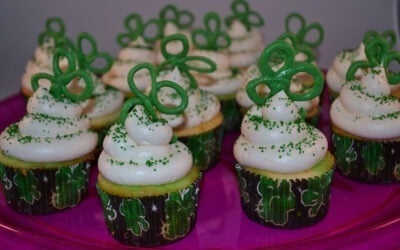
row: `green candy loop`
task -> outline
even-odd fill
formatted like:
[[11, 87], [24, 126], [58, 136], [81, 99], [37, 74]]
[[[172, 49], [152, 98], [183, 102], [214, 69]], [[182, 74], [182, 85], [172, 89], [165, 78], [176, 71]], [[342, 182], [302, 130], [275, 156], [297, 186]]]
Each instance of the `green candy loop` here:
[[226, 33], [221, 30], [221, 20], [218, 14], [214, 12], [208, 12], [204, 17], [204, 21], [205, 29], [199, 28], [192, 30], [192, 39], [195, 46], [200, 49], [217, 51], [221, 49], [224, 49], [230, 46], [231, 42], [231, 38]]
[[367, 59], [366, 61], [356, 61], [352, 63], [348, 70], [346, 74], [346, 81], [354, 81], [357, 70], [361, 68], [366, 68], [383, 67], [385, 71], [387, 77], [388, 83], [392, 85], [400, 83], [400, 72], [395, 73], [390, 71], [389, 68], [390, 63], [394, 61], [400, 64], [400, 53], [396, 51], [390, 49], [390, 45], [386, 39], [381, 36], [371, 36], [366, 40], [365, 47], [365, 52]]
[[58, 17], [53, 17], [46, 19], [45, 26], [45, 31], [41, 32], [38, 37], [38, 41], [39, 45], [43, 45], [46, 42], [52, 39], [53, 39], [55, 47], [64, 47], [65, 45], [69, 46], [72, 42], [65, 36], [65, 27], [64, 23], [62, 19]]
[[[82, 69], [76, 71], [76, 65], [75, 63], [76, 59], [73, 53], [64, 48], [57, 48], [54, 54], [53, 59], [53, 70], [54, 76], [46, 73], [39, 73], [34, 75], [31, 80], [31, 84], [34, 91], [38, 89], [40, 79], [47, 79], [51, 84], [49, 92], [56, 100], [60, 100], [66, 98], [74, 102], [78, 102], [83, 101], [91, 97], [92, 92], [94, 88], [92, 79], [89, 73]], [[79, 94], [73, 93], [70, 92], [67, 86], [74, 78], [81, 78], [84, 83], [84, 87], [83, 91]], [[63, 58], [66, 58], [68, 66], [64, 71], [60, 67], [60, 63]]]
[[172, 4], [168, 4], [160, 11], [159, 16], [160, 19], [163, 24], [163, 28], [167, 22], [171, 22], [175, 24], [179, 29], [186, 29], [190, 28], [193, 24], [195, 19], [193, 14], [190, 11], [186, 10], [181, 10], [180, 12], [176, 6]]
[[252, 10], [250, 10], [250, 8], [248, 4], [245, 0], [234, 0], [231, 4], [231, 9], [233, 13], [233, 15], [227, 17], [225, 20], [226, 25], [229, 26], [233, 23], [234, 20], [239, 20], [244, 26], [245, 24], [246, 29], [249, 30], [253, 27], [260, 27], [264, 25], [264, 20], [260, 14]]
[[[105, 52], [99, 52], [97, 46], [95, 39], [90, 34], [85, 32], [78, 33], [77, 43], [77, 47], [73, 46], [71, 48], [76, 54], [78, 63], [78, 67], [81, 69], [87, 70], [96, 74], [102, 74], [106, 72], [112, 67], [113, 59], [109, 53]], [[106, 62], [103, 67], [95, 67], [94, 65], [95, 61], [102, 59]], [[89, 51], [85, 52], [84, 46], [86, 42], [89, 46]]]
[[[251, 100], [258, 105], [263, 105], [267, 99], [273, 96], [283, 90], [289, 98], [295, 101], [304, 101], [313, 99], [321, 93], [323, 88], [323, 76], [320, 70], [313, 64], [302, 62], [294, 62], [295, 53], [288, 42], [281, 40], [277, 40], [266, 47], [259, 58], [258, 65], [261, 75], [261, 76], [250, 81], [246, 87], [246, 91]], [[290, 90], [291, 79], [298, 73], [308, 73], [314, 80], [313, 86], [305, 93], [292, 93]], [[280, 54], [284, 64], [276, 71], [271, 66], [270, 62], [277, 53]], [[270, 91], [267, 96], [258, 94], [257, 87], [262, 84], [265, 84], [269, 87]]]
[[[142, 105], [144, 108], [146, 113], [151, 120], [155, 122], [161, 120], [157, 115], [157, 111], [166, 114], [179, 114], [183, 112], [186, 108], [188, 104], [188, 97], [184, 89], [180, 86], [174, 82], [168, 80], [156, 81], [157, 70], [154, 66], [149, 63], [143, 63], [137, 65], [130, 70], [128, 74], [128, 84], [134, 96], [126, 101], [122, 107], [121, 114], [119, 120], [120, 123], [123, 123], [126, 119], [130, 111], [137, 105]], [[168, 106], [163, 104], [159, 101], [158, 94], [162, 88], [169, 88], [173, 89], [180, 98], [181, 102], [178, 106], [174, 107]], [[151, 82], [151, 89], [149, 95], [147, 96], [138, 89], [135, 83], [134, 77], [137, 72], [143, 70], [148, 70]]]
[[316, 57], [314, 52], [310, 47], [305, 44], [301, 45], [298, 41], [296, 36], [292, 33], [288, 32], [284, 32], [284, 33], [280, 35], [277, 39], [280, 40], [284, 40], [289, 41], [293, 48], [295, 52], [295, 55], [302, 53], [306, 54], [306, 58], [303, 62], [311, 63], [315, 61]]
[[[181, 73], [186, 74], [190, 81], [190, 88], [197, 88], [197, 83], [190, 71], [196, 71], [200, 73], [210, 73], [216, 70], [216, 65], [213, 61], [208, 58], [201, 56], [188, 56], [189, 50], [189, 41], [184, 35], [180, 34], [173, 34], [162, 39], [161, 44], [161, 52], [165, 60], [159, 67], [159, 71], [168, 68], [172, 68], [177, 67]], [[168, 44], [174, 42], [179, 42], [182, 48], [179, 52], [175, 54], [168, 52], [167, 48]], [[200, 62], [208, 67], [195, 66]]]
[[[297, 38], [298, 43], [301, 45], [305, 45], [314, 49], [318, 47], [323, 42], [324, 36], [324, 31], [322, 27], [319, 23], [312, 23], [308, 25], [306, 23], [305, 19], [301, 14], [297, 13], [291, 13], [286, 17], [285, 22], [285, 28], [287, 32], [290, 32], [294, 34]], [[317, 35], [317, 37], [315, 41], [307, 41], [306, 38], [308, 34], [313, 31], [315, 31]], [[300, 26], [297, 31], [291, 28], [291, 24], [296, 23], [294, 22], [299, 22]]]
[[386, 40], [390, 49], [391, 49], [395, 46], [397, 39], [395, 32], [392, 30], [387, 30], [381, 33], [380, 35], [377, 31], [373, 30], [369, 30], [364, 34], [363, 39], [363, 43], [365, 44], [371, 39], [379, 36]]
[[[124, 27], [126, 28], [126, 32], [118, 34], [116, 39], [118, 44], [122, 47], [128, 47], [129, 43], [136, 40], [137, 38], [142, 37], [145, 42], [151, 44], [155, 42], [156, 40], [160, 38], [161, 34], [161, 24], [160, 20], [155, 19], [151, 19], [145, 23], [140, 15], [136, 13], [132, 13], [125, 18], [124, 23]], [[156, 31], [154, 36], [148, 36], [146, 31], [152, 27], [156, 27]], [[134, 24], [134, 26], [131, 25]]]

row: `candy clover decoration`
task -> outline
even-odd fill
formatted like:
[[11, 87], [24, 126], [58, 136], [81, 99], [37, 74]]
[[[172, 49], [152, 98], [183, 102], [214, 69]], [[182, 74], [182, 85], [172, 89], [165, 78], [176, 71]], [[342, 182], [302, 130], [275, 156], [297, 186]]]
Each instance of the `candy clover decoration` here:
[[[97, 46], [95, 39], [88, 32], [82, 32], [78, 34], [76, 46], [72, 44], [70, 48], [77, 56], [78, 67], [81, 69], [87, 70], [93, 73], [97, 74], [101, 74], [106, 72], [112, 67], [113, 59], [109, 53], [105, 52], [99, 52]], [[97, 67], [95, 66], [95, 62], [102, 59], [103, 59], [105, 63], [101, 68], [101, 66]], [[89, 44], [87, 45], [88, 50], [87, 52], [85, 48], [85, 44]]]
[[[151, 44], [155, 42], [156, 40], [160, 38], [161, 34], [161, 21], [155, 18], [151, 19], [146, 22], [144, 22], [142, 18], [138, 13], [132, 13], [126, 17], [124, 21], [124, 26], [127, 32], [119, 33], [116, 38], [118, 44], [122, 47], [127, 47], [130, 42], [134, 41], [140, 37], [142, 37], [145, 42]], [[155, 31], [153, 35], [148, 31], [155, 27]]]
[[[321, 93], [323, 88], [323, 76], [320, 70], [315, 65], [304, 62], [294, 62], [295, 53], [288, 42], [281, 40], [276, 40], [264, 49], [259, 59], [258, 64], [261, 76], [250, 81], [246, 87], [247, 94], [253, 102], [260, 106], [265, 104], [266, 100], [281, 91], [284, 91], [288, 97], [295, 101], [304, 101], [313, 99]], [[290, 87], [292, 78], [298, 73], [308, 73], [314, 80], [314, 84], [307, 91], [298, 93], [291, 93]], [[276, 52], [283, 56], [283, 64], [276, 72], [269, 63]], [[266, 84], [270, 90], [267, 95], [260, 95], [257, 91], [257, 87], [262, 84]]]
[[231, 40], [228, 34], [221, 30], [221, 19], [217, 13], [213, 12], [208, 12], [204, 17], [204, 22], [205, 28], [197, 28], [192, 31], [192, 40], [197, 49], [212, 50], [216, 51], [229, 47], [231, 43]]
[[[188, 104], [188, 97], [184, 89], [180, 86], [174, 82], [168, 80], [156, 81], [157, 72], [156, 68], [152, 65], [148, 63], [143, 63], [137, 65], [130, 70], [128, 74], [128, 79], [127, 79], [129, 87], [133, 93], [135, 97], [132, 97], [125, 102], [122, 108], [121, 113], [119, 120], [120, 123], [123, 123], [126, 119], [130, 111], [137, 105], [143, 106], [145, 111], [147, 115], [153, 122], [162, 121], [162, 119], [157, 116], [157, 111], [164, 114], [179, 114], [184, 111]], [[177, 106], [173, 107], [168, 105], [165, 105], [160, 102], [158, 98], [158, 92], [163, 88], [169, 88], [173, 89], [180, 98], [182, 102]], [[137, 72], [143, 70], [148, 70], [151, 83], [151, 90], [147, 96], [138, 89], [135, 83], [134, 77]]]
[[[184, 35], [180, 34], [174, 34], [163, 38], [161, 42], [161, 52], [165, 60], [164, 62], [159, 65], [159, 70], [177, 67], [181, 73], [185, 74], [189, 78], [190, 82], [190, 88], [197, 88], [197, 83], [190, 71], [196, 71], [200, 73], [210, 73], [216, 70], [216, 65], [213, 61], [208, 58], [201, 56], [188, 56], [189, 50], [189, 41]], [[167, 48], [169, 43], [174, 43], [178, 41], [183, 49], [176, 54], [168, 52]]]
[[175, 24], [179, 29], [185, 29], [189, 28], [193, 25], [194, 21], [194, 16], [190, 11], [186, 10], [178, 10], [178, 9], [175, 5], [171, 4], [167, 4], [164, 8], [162, 8], [159, 14], [159, 17], [162, 23], [163, 27], [164, 27], [167, 22], [171, 22]]
[[395, 32], [392, 30], [387, 30], [383, 32], [380, 35], [377, 31], [373, 30], [369, 30], [364, 34], [363, 39], [363, 43], [366, 44], [369, 40], [379, 36], [386, 40], [390, 49], [392, 49], [396, 43], [397, 40]]
[[297, 55], [301, 53], [302, 53], [306, 56], [303, 62], [312, 63], [314, 60], [315, 62], [315, 54], [313, 50], [308, 46], [305, 44], [299, 44], [299, 43], [296, 36], [293, 33], [289, 32], [284, 32], [284, 33], [280, 35], [277, 39], [280, 40], [284, 40], [290, 42], [294, 50], [296, 56]]
[[[301, 14], [297, 13], [290, 13], [285, 20], [285, 27], [286, 31], [294, 34], [297, 39], [297, 42], [301, 45], [305, 45], [314, 49], [318, 47], [322, 42], [324, 38], [324, 31], [322, 27], [319, 23], [312, 23], [307, 25], [305, 19]], [[316, 35], [315, 40], [307, 40], [308, 36], [312, 36], [313, 31]], [[297, 29], [293, 27], [298, 22], [300, 26]]]
[[231, 9], [233, 13], [232, 15], [228, 16], [225, 20], [226, 25], [229, 26], [236, 20], [240, 21], [244, 26], [245, 24], [246, 29], [249, 30], [254, 27], [260, 27], [264, 25], [264, 20], [261, 15], [254, 11], [250, 9], [249, 4], [244, 0], [234, 0], [231, 4]]
[[[38, 73], [33, 76], [31, 80], [32, 87], [35, 92], [39, 88], [39, 79], [46, 79], [51, 83], [49, 93], [57, 100], [68, 99], [74, 102], [80, 102], [85, 100], [91, 97], [92, 92], [94, 88], [92, 79], [89, 73], [82, 69], [76, 70], [76, 58], [74, 54], [70, 51], [64, 48], [57, 48], [54, 54], [53, 59], [53, 75], [46, 73]], [[72, 93], [68, 88], [68, 83], [77, 78], [81, 78], [84, 84], [83, 89], [81, 93]], [[66, 58], [68, 65], [66, 69], [62, 70], [60, 67], [60, 61], [64, 58]]]
[[349, 68], [346, 74], [346, 81], [353, 81], [355, 78], [355, 74], [358, 69], [372, 68], [377, 67], [383, 67], [385, 71], [388, 81], [388, 83], [392, 85], [400, 83], [400, 72], [391, 72], [389, 69], [389, 65], [393, 62], [400, 63], [400, 53], [396, 51], [390, 49], [390, 45], [387, 40], [379, 36], [370, 38], [365, 45], [365, 53], [368, 60], [362, 60], [353, 62]]
[[51, 17], [47, 19], [46, 18], [45, 27], [45, 31], [41, 32], [38, 37], [38, 41], [39, 45], [43, 45], [45, 42], [52, 41], [54, 42], [55, 47], [65, 46], [69, 46], [72, 42], [65, 36], [65, 27], [64, 23], [62, 19], [58, 17]]

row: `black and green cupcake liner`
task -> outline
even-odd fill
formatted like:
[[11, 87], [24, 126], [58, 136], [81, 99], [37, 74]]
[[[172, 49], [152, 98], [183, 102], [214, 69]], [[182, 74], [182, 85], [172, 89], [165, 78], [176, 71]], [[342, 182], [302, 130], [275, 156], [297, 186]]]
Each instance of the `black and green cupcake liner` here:
[[77, 206], [87, 195], [90, 175], [90, 162], [82, 162], [69, 166], [65, 166], [49, 168], [16, 168], [0, 164], [0, 175], [4, 194], [7, 204], [14, 210], [21, 213], [35, 215], [53, 213]]
[[332, 136], [332, 140], [336, 162], [337, 169], [340, 174], [352, 180], [365, 183], [378, 184], [400, 183], [400, 141], [379, 141], [356, 139], [341, 134], [333, 133]]
[[192, 153], [194, 166], [198, 167], [202, 171], [211, 170], [218, 162], [220, 157], [222, 145], [223, 133], [223, 126], [222, 124], [214, 129], [200, 134], [186, 137], [180, 137], [179, 140], [187, 146]]
[[224, 100], [220, 100], [221, 106], [221, 111], [224, 117], [223, 124], [224, 133], [239, 130], [240, 128], [241, 123], [243, 115], [242, 115], [240, 110], [240, 106], [237, 104], [236, 99], [228, 99]]
[[243, 168], [239, 163], [235, 166], [239, 179], [240, 190], [242, 209], [248, 218], [260, 224], [275, 228], [290, 229], [300, 228], [314, 225], [325, 217], [328, 211], [330, 199], [330, 188], [334, 170], [332, 168], [321, 175], [302, 179], [280, 179], [254, 173]]
[[143, 247], [159, 246], [174, 242], [187, 236], [194, 227], [196, 222], [199, 190], [199, 179], [184, 189], [158, 196], [151, 196], [136, 198], [125, 198], [110, 194], [102, 190], [97, 184], [97, 189], [102, 203], [106, 226], [109, 233], [118, 241], [124, 244]]

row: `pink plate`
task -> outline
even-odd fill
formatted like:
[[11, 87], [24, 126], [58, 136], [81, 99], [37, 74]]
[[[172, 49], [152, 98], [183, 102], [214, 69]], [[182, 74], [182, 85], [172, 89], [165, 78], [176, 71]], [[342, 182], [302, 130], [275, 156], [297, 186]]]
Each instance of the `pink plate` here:
[[[201, 188], [197, 223], [195, 228], [186, 238], [161, 248], [163, 249], [246, 248], [285, 247], [307, 248], [311, 247], [328, 248], [334, 249], [344, 247], [348, 247], [352, 249], [365, 249], [400, 248], [400, 223], [400, 185], [396, 184], [388, 185], [372, 185], [356, 183], [336, 174], [332, 185], [330, 209], [327, 215], [320, 223], [304, 229], [288, 230], [274, 229], [259, 225], [249, 220], [243, 213], [240, 205], [238, 185], [233, 166], [232, 145], [238, 133], [227, 134], [224, 139], [223, 150], [219, 164], [213, 169], [205, 173]], [[94, 185], [97, 171], [94, 167], [92, 174], [88, 198], [76, 207], [59, 213], [40, 216], [28, 216], [14, 212], [7, 205], [2, 194], [0, 198], [0, 240], [2, 249], [22, 248], [27, 249], [40, 249], [47, 248], [51, 249], [104, 248], [122, 248], [127, 247], [114, 240], [107, 232], [103, 217], [100, 201]], [[16, 95], [0, 102], [0, 129], [3, 130], [7, 125], [20, 119], [25, 111], [25, 105], [24, 98], [20, 95]], [[327, 112], [325, 105], [320, 128], [329, 135]]]

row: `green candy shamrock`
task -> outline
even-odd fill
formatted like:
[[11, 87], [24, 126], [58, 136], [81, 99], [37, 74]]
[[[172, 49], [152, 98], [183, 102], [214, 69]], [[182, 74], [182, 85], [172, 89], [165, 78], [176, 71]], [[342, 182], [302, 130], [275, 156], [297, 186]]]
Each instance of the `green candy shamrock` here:
[[260, 27], [264, 24], [264, 20], [260, 14], [250, 9], [249, 4], [244, 0], [234, 0], [231, 4], [231, 9], [233, 13], [232, 15], [228, 16], [225, 20], [226, 25], [229, 26], [236, 20], [240, 22], [245, 26], [248, 31], [253, 27]]
[[[294, 12], [288, 15], [285, 20], [285, 28], [287, 32], [294, 34], [299, 45], [304, 45], [315, 49], [321, 44], [324, 38], [324, 31], [322, 27], [319, 23], [312, 23], [307, 25], [304, 17], [299, 13]], [[312, 32], [316, 34], [316, 37], [314, 41], [307, 40], [307, 37], [311, 36]], [[296, 30], [294, 27], [297, 22], [301, 25]]]

